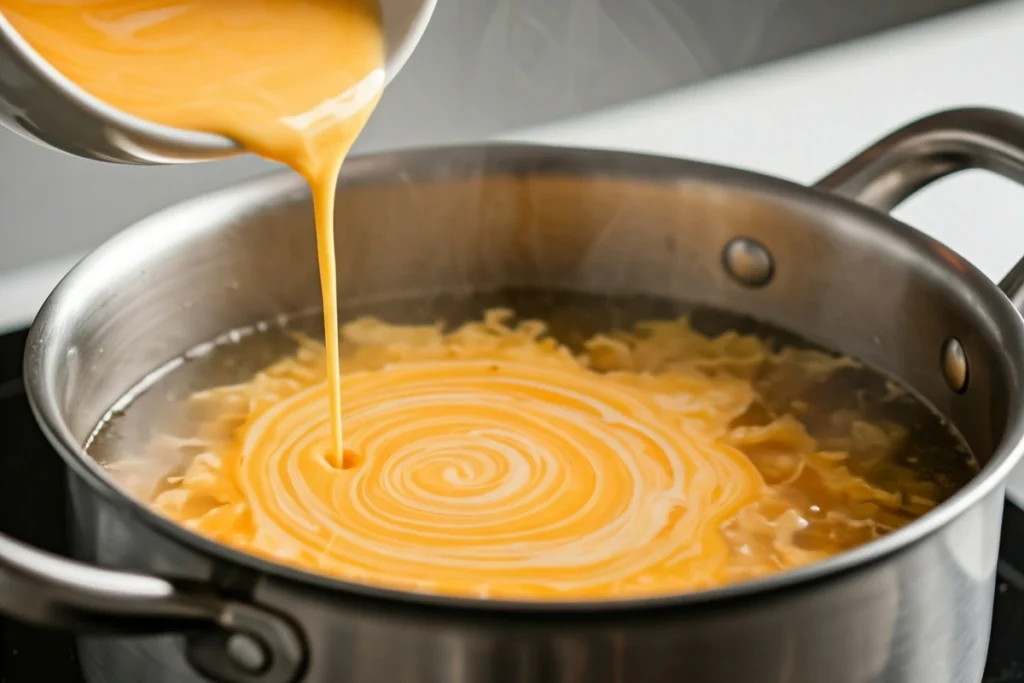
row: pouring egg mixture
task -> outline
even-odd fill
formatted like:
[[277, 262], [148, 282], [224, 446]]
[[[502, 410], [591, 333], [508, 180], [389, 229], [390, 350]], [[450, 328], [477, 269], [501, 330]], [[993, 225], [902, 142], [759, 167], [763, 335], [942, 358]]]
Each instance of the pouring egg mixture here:
[[[174, 450], [181, 464], [147, 495], [157, 510], [193, 530], [248, 553], [348, 580], [430, 593], [507, 598], [596, 598], [675, 593], [725, 584], [807, 564], [875, 538], [920, 516], [951, 491], [885, 459], [906, 434], [897, 424], [846, 419], [846, 431], [825, 444], [812, 437], [793, 411], [769, 411], [758, 388], [763, 376], [797, 361], [825, 375], [851, 362], [793, 350], [775, 353], [756, 338], [732, 334], [705, 339], [682, 321], [643, 324], [634, 331], [594, 336], [577, 355], [548, 335], [538, 320], [512, 324], [511, 312], [497, 311], [457, 329], [399, 326], [362, 318], [339, 329], [334, 236], [335, 184], [344, 159], [374, 108], [386, 81], [380, 13], [374, 0], [0, 0], [0, 10], [45, 60], [89, 93], [130, 114], [159, 124], [226, 135], [255, 152], [290, 166], [308, 180], [314, 199], [326, 345], [303, 339], [297, 354], [280, 360], [247, 381], [198, 393], [188, 400], [194, 414], [188, 438], [159, 438], [150, 450]], [[889, 486], [876, 486], [852, 466], [886, 468]], [[109, 465], [115, 476], [131, 476], [131, 460]]]
[[152, 123], [227, 136], [254, 153], [289, 166], [308, 181], [313, 198], [331, 401], [330, 412], [335, 458], [343, 453], [341, 407], [338, 399], [337, 272], [334, 236], [335, 191], [342, 164], [377, 104], [385, 85], [385, 49], [380, 9], [374, 0], [51, 0], [0, 0], [0, 11], [45, 60], [88, 93], [126, 113]]

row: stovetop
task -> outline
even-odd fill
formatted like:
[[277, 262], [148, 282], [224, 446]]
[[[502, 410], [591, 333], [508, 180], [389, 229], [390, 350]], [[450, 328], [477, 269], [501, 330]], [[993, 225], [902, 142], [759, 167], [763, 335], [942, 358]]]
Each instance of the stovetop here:
[[[67, 552], [67, 506], [64, 481], [64, 467], [37, 427], [28, 405], [21, 378], [21, 359], [26, 333], [22, 331], [0, 335], [0, 432], [7, 446], [0, 454], [0, 530], [39, 547], [58, 553]], [[983, 683], [1024, 683], [1024, 511], [1008, 502], [1003, 522], [1001, 553], [989, 657]], [[0, 618], [0, 683], [85, 683], [78, 664], [74, 639], [68, 634], [49, 631]]]

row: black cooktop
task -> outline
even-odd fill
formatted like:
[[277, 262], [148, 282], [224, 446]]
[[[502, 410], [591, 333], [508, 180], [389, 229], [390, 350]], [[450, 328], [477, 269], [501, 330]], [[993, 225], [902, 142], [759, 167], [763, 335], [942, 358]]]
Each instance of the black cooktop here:
[[[24, 541], [57, 553], [67, 553], [66, 516], [67, 512], [63, 463], [50, 448], [31, 415], [21, 380], [21, 360], [26, 333], [22, 331], [0, 336], [0, 432], [4, 437], [5, 448], [0, 453], [0, 530]], [[983, 683], [1024, 683], [1024, 511], [1008, 503], [1003, 522], [1002, 545], [989, 658]], [[78, 665], [74, 639], [68, 634], [48, 631], [0, 618], [0, 683], [85, 683]]]

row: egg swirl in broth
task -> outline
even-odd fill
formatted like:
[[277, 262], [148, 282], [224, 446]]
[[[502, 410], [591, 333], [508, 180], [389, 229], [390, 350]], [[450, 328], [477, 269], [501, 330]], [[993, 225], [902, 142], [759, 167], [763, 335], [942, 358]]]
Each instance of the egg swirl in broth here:
[[[757, 495], [758, 473], [741, 453], [720, 450], [697, 429], [681, 429], [676, 415], [658, 405], [655, 395], [603, 380], [592, 372], [495, 360], [406, 363], [346, 376], [342, 383], [349, 448], [363, 460], [362, 467], [337, 471], [324, 459], [326, 398], [322, 385], [300, 392], [256, 417], [247, 430], [237, 477], [259, 529], [295, 543], [290, 547], [318, 557], [321, 569], [346, 563], [355, 571], [390, 576], [427, 576], [435, 589], [464, 591], [475, 584], [500, 585], [501, 591], [547, 587], [555, 591], [629, 590], [633, 583], [670, 580], [675, 573], [712, 580], [728, 552], [717, 527]], [[680, 540], [658, 542], [662, 535]]]
[[[342, 391], [351, 468], [333, 466], [321, 347], [305, 340], [296, 356], [278, 362], [249, 382], [200, 392], [191, 399], [196, 432], [187, 441], [160, 441], [153, 447], [193, 452], [159, 488], [154, 505], [167, 516], [217, 540], [272, 559], [352, 581], [441, 594], [532, 599], [600, 598], [669, 593], [721, 585], [818, 560], [902, 525], [931, 506], [942, 493], [925, 482], [898, 494], [875, 487], [846, 469], [846, 454], [822, 450], [795, 418], [783, 416], [742, 424], [757, 409], [758, 395], [748, 370], [776, 358], [756, 338], [704, 339], [682, 322], [663, 324], [645, 339], [594, 337], [581, 357], [546, 336], [539, 321], [507, 326], [508, 313], [498, 311], [445, 335], [438, 327], [401, 327], [366, 319], [345, 325]], [[828, 373], [850, 362], [813, 354], [807, 357]], [[871, 439], [896, 439], [896, 435], [877, 430]]]

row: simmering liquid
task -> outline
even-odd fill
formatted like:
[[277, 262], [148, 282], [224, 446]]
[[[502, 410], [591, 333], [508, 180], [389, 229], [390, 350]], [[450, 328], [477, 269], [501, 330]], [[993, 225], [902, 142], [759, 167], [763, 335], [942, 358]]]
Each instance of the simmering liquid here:
[[[594, 599], [682, 592], [746, 580], [827, 558], [905, 525], [947, 497], [977, 470], [959, 439], [926, 407], [893, 383], [852, 361], [731, 331], [750, 323], [705, 312], [680, 319], [670, 304], [521, 294], [487, 298], [399, 304], [371, 311], [394, 321], [467, 320], [458, 326], [388, 324], [354, 309], [342, 329], [342, 390], [351, 467], [338, 469], [332, 463], [323, 346], [293, 329], [270, 328], [221, 345], [151, 381], [99, 428], [88, 449], [126, 487], [181, 524], [231, 546], [283, 563], [349, 580], [403, 589], [474, 597]], [[540, 319], [520, 319], [493, 304], [504, 304]]]
[[174, 127], [224, 135], [267, 158], [286, 164], [307, 178], [313, 191], [324, 310], [333, 447], [331, 457], [340, 462], [342, 443], [340, 395], [338, 389], [336, 275], [333, 222], [335, 187], [341, 164], [377, 103], [385, 82], [384, 48], [377, 0], [0, 0], [0, 11], [43, 58], [87, 92], [121, 110], [145, 120]]

